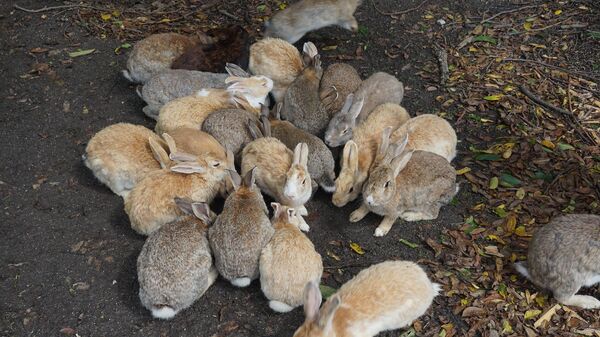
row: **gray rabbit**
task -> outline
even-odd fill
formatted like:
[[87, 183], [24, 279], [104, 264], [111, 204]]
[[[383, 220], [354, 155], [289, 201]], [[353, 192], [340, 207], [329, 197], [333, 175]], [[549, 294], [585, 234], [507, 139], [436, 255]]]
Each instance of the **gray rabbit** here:
[[600, 300], [588, 295], [575, 295], [581, 287], [590, 287], [600, 282], [600, 216], [588, 214], [571, 214], [558, 217], [538, 230], [534, 235], [529, 245], [527, 262], [515, 263], [516, 270], [538, 286], [551, 291], [559, 303], [576, 306], [586, 309], [600, 309]]
[[222, 212], [217, 218], [214, 224], [209, 231], [209, 241], [214, 254], [216, 267], [220, 274], [235, 286], [240, 287], [247, 287], [259, 274], [259, 259], [262, 250], [274, 234], [274, 230], [268, 217], [268, 210], [259, 189], [255, 184], [254, 169], [246, 174], [243, 181], [235, 171], [230, 171], [231, 179], [233, 183], [234, 191], [226, 200]]
[[201, 128], [203, 131], [211, 135], [226, 148], [233, 152], [237, 163], [241, 161], [241, 154], [244, 147], [254, 139], [248, 129], [248, 123], [258, 124], [259, 120], [256, 114], [242, 109], [222, 109], [211, 113], [204, 121]]
[[187, 216], [175, 222], [163, 226], [151, 235], [146, 241], [137, 260], [137, 266], [139, 286], [139, 296], [142, 303], [152, 314], [155, 318], [168, 319], [173, 317], [180, 311], [192, 305], [214, 282], [218, 275], [212, 261], [211, 252], [207, 238], [207, 227], [212, 221], [211, 213], [206, 203], [193, 203], [176, 197], [175, 202]]

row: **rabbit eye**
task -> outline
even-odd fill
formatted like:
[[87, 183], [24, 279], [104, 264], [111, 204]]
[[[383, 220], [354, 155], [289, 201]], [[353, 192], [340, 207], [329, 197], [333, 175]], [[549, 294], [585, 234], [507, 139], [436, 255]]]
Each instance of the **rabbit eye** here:
[[302, 184], [303, 185], [305, 185], [306, 181], [306, 179], [303, 179]]
[[341, 132], [344, 134], [346, 134], [348, 131], [348, 129], [345, 129]]
[[390, 181], [387, 181], [384, 186], [384, 188], [388, 188], [390, 184]]
[[349, 193], [352, 193], [354, 189], [352, 186], [349, 190]]
[[216, 162], [212, 164], [213, 165], [211, 166], [215, 168], [220, 166], [220, 163], [218, 162]]

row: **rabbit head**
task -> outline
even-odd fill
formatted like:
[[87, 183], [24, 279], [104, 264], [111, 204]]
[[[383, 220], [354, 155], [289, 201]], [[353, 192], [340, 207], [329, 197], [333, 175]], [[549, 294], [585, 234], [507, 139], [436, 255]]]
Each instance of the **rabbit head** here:
[[302, 59], [304, 67], [303, 74], [305, 76], [312, 76], [316, 77], [319, 81], [322, 77], [323, 73], [322, 62], [321, 64], [320, 56], [316, 47], [312, 42], [306, 42], [303, 46]]
[[322, 297], [318, 286], [316, 282], [309, 282], [306, 286], [304, 292], [304, 304], [305, 322], [296, 331], [293, 336], [296, 337], [324, 337], [332, 335], [333, 329], [332, 322], [335, 314], [341, 303], [340, 296], [333, 294], [320, 310], [319, 309], [322, 301]]
[[208, 226], [212, 224], [216, 218], [216, 214], [211, 211], [208, 204], [205, 202], [194, 202], [188, 199], [187, 199], [177, 197], [173, 199], [175, 203], [184, 214], [191, 215], [201, 220], [204, 224]]
[[293, 161], [286, 175], [286, 181], [283, 188], [283, 196], [295, 204], [298, 203], [302, 204], [309, 199], [312, 193], [312, 182], [308, 170], [308, 147], [306, 143], [299, 143], [294, 150]]
[[356, 199], [360, 193], [362, 186], [357, 177], [359, 173], [358, 145], [353, 141], [349, 141], [345, 144], [342, 156], [342, 167], [340, 172], [335, 181], [335, 192], [333, 193], [332, 200], [333, 204], [338, 207], [342, 207], [351, 201]]
[[255, 174], [256, 166], [254, 168], [247, 172], [245, 176], [243, 177], [240, 176], [235, 169], [227, 170], [230, 176], [230, 180], [235, 193], [257, 193], [255, 192], [261, 193], [255, 183]]
[[355, 17], [353, 16], [350, 17], [350, 18], [339, 20], [341, 21], [337, 24], [341, 27], [345, 29], [349, 30], [353, 32], [357, 32], [358, 30], [358, 23]]
[[269, 78], [265, 76], [259, 75], [260, 76], [244, 77], [230, 76], [224, 82], [228, 84], [227, 91], [233, 95], [233, 99], [236, 104], [243, 106], [243, 102], [240, 102], [242, 98], [245, 99], [250, 106], [255, 109], [259, 109], [261, 104], [266, 104], [268, 94], [273, 89], [273, 81]]
[[[384, 157], [372, 171], [367, 182], [363, 188], [363, 196], [365, 204], [370, 207], [380, 207], [391, 203], [395, 197], [397, 189], [396, 178], [406, 166], [412, 157], [413, 151], [404, 151], [408, 142], [408, 136], [405, 136], [401, 144], [393, 144], [388, 148]], [[382, 141], [382, 147], [388, 147]]]
[[284, 223], [288, 223], [298, 227], [300, 226], [300, 221], [294, 208], [287, 206], [281, 204], [276, 202], [272, 202], [271, 205], [274, 213], [271, 222], [274, 224], [279, 222]]
[[341, 110], [341, 111], [334, 115], [330, 121], [324, 138], [326, 144], [331, 147], [341, 146], [353, 138], [353, 130], [356, 125], [356, 121], [362, 109], [364, 103], [364, 99], [361, 99], [353, 104], [354, 94], [349, 94], [346, 98], [344, 105]]

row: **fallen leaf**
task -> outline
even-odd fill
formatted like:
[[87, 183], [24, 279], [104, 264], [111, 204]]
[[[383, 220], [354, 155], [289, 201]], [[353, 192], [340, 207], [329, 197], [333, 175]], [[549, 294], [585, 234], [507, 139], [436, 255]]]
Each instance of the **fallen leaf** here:
[[561, 306], [559, 304], [555, 304], [555, 305], [543, 314], [534, 324], [534, 328], [538, 329], [537, 328], [550, 322], [550, 321], [552, 317]]
[[500, 175], [500, 184], [505, 187], [513, 187], [517, 186], [521, 184], [521, 181], [510, 174], [504, 173]]
[[498, 187], [499, 181], [498, 177], [492, 177], [490, 180], [489, 184], [489, 188], [493, 190], [497, 188]]
[[528, 320], [532, 319], [536, 317], [543, 312], [540, 310], [534, 309], [536, 310], [527, 310], [524, 315], [524, 319], [527, 320]]
[[414, 249], [415, 248], [419, 247], [419, 245], [411, 242], [407, 240], [401, 238], [400, 237], [399, 242], [409, 247]]
[[558, 148], [563, 151], [568, 150], [575, 150], [575, 148], [569, 144], [558, 142], [560, 143], [557, 143]]
[[329, 45], [331, 46], [326, 46], [321, 48], [321, 50], [328, 51], [332, 50], [336, 50], [338, 46], [336, 45]]
[[515, 194], [518, 199], [520, 200], [524, 199], [524, 198], [526, 194], [525, 190], [523, 188], [519, 188], [516, 192]]
[[489, 101], [498, 101], [504, 96], [500, 94], [496, 94], [498, 95], [492, 95], [484, 96], [483, 99]]
[[545, 139], [541, 141], [541, 144], [545, 147], [550, 149], [554, 149], [556, 147], [555, 144], [550, 141], [550, 140]]
[[497, 154], [482, 153], [475, 156], [475, 160], [480, 161], [496, 161], [501, 159], [501, 157]]
[[37, 47], [32, 49], [29, 51], [32, 53], [44, 53], [48, 51], [50, 49], [46, 48]]
[[109, 13], [102, 13], [101, 15], [101, 19], [104, 21], [108, 21], [113, 16]]
[[68, 55], [72, 58], [88, 55], [94, 52], [97, 49], [90, 49], [82, 50], [80, 49], [74, 52], [70, 52]]
[[350, 244], [350, 248], [355, 252], [360, 255], [366, 254], [365, 253], [365, 252], [362, 248], [358, 243], [351, 242]]
[[489, 36], [485, 35], [478, 35], [473, 38], [473, 42], [485, 42], [493, 44], [497, 44], [497, 40]]
[[497, 246], [487, 246], [483, 248], [486, 254], [502, 258], [505, 256], [499, 252]]
[[462, 317], [463, 317], [484, 316], [487, 312], [483, 309], [478, 307], [468, 307], [464, 309], [462, 313]]
[[471, 171], [471, 168], [467, 167], [464, 167], [464, 168], [457, 170], [456, 173], [458, 175], [462, 175], [466, 173]]
[[526, 229], [524, 226], [519, 226], [517, 227], [516, 227], [514, 232], [515, 234], [516, 235], [520, 237], [526, 237], [531, 235], [527, 234]]
[[319, 287], [322, 297], [325, 299], [329, 298], [332, 295], [338, 290], [336, 289], [323, 284], [322, 283]]

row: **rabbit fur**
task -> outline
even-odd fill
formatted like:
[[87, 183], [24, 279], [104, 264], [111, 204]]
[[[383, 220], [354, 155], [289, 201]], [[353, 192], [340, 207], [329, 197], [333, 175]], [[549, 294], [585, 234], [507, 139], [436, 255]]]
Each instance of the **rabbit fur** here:
[[[354, 67], [349, 64], [343, 63], [335, 63], [328, 66], [324, 72], [320, 84], [320, 89], [319, 93], [323, 104], [329, 112], [336, 113], [340, 111], [344, 104], [344, 99], [350, 94], [354, 93], [359, 87], [362, 81], [358, 73]], [[330, 90], [334, 90], [335, 94], [331, 95]]]
[[393, 330], [406, 327], [425, 313], [441, 289], [439, 285], [430, 281], [425, 272], [419, 265], [409, 261], [386, 261], [372, 266], [359, 272], [356, 276], [342, 286], [335, 294], [330, 297], [320, 310], [321, 296], [317, 283], [310, 283], [306, 286], [304, 303], [305, 321], [295, 332], [294, 337], [372, 337], [383, 331]]
[[211, 252], [207, 237], [207, 228], [212, 222], [208, 205], [204, 203], [195, 203], [180, 199], [174, 201], [186, 215], [175, 222], [165, 225], [148, 237], [137, 260], [137, 268], [139, 287], [139, 296], [142, 303], [152, 314], [155, 318], [168, 319], [173, 317], [180, 311], [192, 305], [213, 284], [217, 277], [217, 271], [213, 265]]
[[309, 282], [319, 282], [323, 271], [323, 265], [321, 257], [315, 250], [314, 244], [298, 229], [300, 223], [294, 209], [275, 203], [270, 203], [274, 211], [272, 222], [275, 232], [270, 241], [263, 249], [260, 258], [260, 282], [263, 293], [268, 300], [270, 308], [277, 312], [287, 312], [303, 304], [303, 294], [305, 285]]

